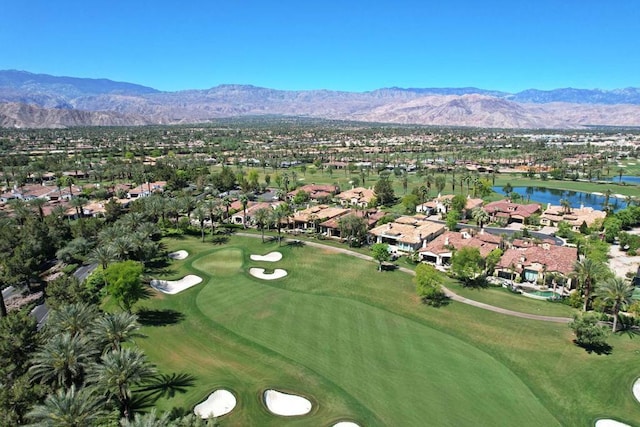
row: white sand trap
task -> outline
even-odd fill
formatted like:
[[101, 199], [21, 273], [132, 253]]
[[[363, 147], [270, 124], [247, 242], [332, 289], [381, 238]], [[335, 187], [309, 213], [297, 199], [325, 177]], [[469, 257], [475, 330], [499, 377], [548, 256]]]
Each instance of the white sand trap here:
[[638, 402], [640, 402], [640, 378], [638, 378], [635, 382], [632, 389], [634, 397], [635, 397]]
[[282, 269], [276, 269], [270, 274], [265, 274], [265, 269], [261, 268], [250, 268], [249, 273], [253, 276], [265, 280], [273, 280], [285, 277], [288, 274], [286, 270]]
[[281, 260], [283, 255], [279, 252], [271, 252], [268, 254], [263, 256], [261, 255], [250, 255], [250, 259], [254, 261], [259, 261], [276, 262]]
[[607, 419], [600, 419], [596, 421], [595, 426], [596, 427], [632, 427], [628, 425], [615, 420]]
[[284, 393], [271, 389], [264, 392], [264, 399], [268, 409], [274, 414], [284, 416], [292, 416], [305, 415], [311, 411], [312, 405], [310, 401], [303, 397]]
[[343, 421], [342, 421], [333, 425], [333, 427], [360, 427], [359, 425], [353, 422]]
[[204, 419], [211, 417], [211, 416], [216, 417], [222, 416], [232, 411], [236, 405], [236, 398], [232, 393], [224, 389], [220, 389], [215, 391], [203, 402], [195, 406], [194, 413]]
[[202, 278], [198, 276], [194, 275], [188, 275], [181, 279], [176, 281], [156, 280], [151, 280], [150, 285], [155, 289], [166, 294], [176, 294], [198, 284], [202, 282]]
[[178, 250], [180, 251], [173, 252], [168, 254], [168, 257], [172, 259], [181, 260], [186, 259], [188, 256], [188, 252], [185, 250]]

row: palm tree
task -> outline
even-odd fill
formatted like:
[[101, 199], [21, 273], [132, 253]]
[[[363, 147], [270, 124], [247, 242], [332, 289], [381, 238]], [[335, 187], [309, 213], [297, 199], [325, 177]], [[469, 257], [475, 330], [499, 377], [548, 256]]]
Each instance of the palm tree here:
[[146, 414], [136, 414], [132, 420], [122, 420], [120, 424], [123, 427], [166, 427], [188, 425], [194, 427], [198, 426], [200, 424], [176, 424], [172, 422], [169, 417], [170, 413], [166, 412], [161, 416], [157, 416], [155, 408]]
[[590, 294], [597, 280], [601, 279], [606, 274], [605, 266], [601, 263], [590, 258], [584, 258], [574, 263], [574, 273], [579, 282], [582, 287], [584, 298], [583, 311], [587, 311], [591, 296]]
[[119, 403], [121, 416], [127, 419], [131, 419], [132, 415], [132, 387], [142, 384], [146, 380], [155, 374], [155, 369], [149, 363], [146, 357], [142, 351], [136, 348], [120, 348], [119, 350], [111, 351], [103, 355], [98, 363], [94, 363], [91, 368], [88, 378], [88, 382], [95, 385], [98, 389], [103, 391], [110, 397], [114, 397]]
[[249, 201], [248, 197], [246, 194], [242, 194], [239, 199], [242, 205], [243, 211], [243, 228], [247, 229], [246, 228], [246, 222], [247, 208]]
[[40, 220], [44, 222], [44, 212], [43, 208], [44, 206], [47, 202], [47, 200], [39, 197], [33, 199], [28, 202], [29, 205], [36, 208], [38, 212]]
[[114, 249], [117, 255], [117, 258], [121, 260], [126, 260], [130, 252], [133, 251], [134, 247], [131, 235], [121, 235], [116, 238], [112, 243]]
[[107, 351], [118, 351], [121, 347], [121, 343], [126, 342], [137, 337], [144, 337], [144, 335], [138, 332], [140, 328], [137, 315], [125, 312], [117, 312], [119, 313], [106, 314], [96, 319], [92, 324], [91, 336], [93, 340], [99, 344], [100, 348], [104, 348]]
[[72, 336], [85, 336], [88, 334], [91, 324], [98, 314], [97, 310], [93, 306], [81, 303], [64, 305], [50, 312], [45, 331], [46, 336], [54, 336], [63, 333], [68, 333]]
[[195, 212], [193, 212], [200, 226], [202, 242], [204, 243], [205, 238], [204, 227], [204, 223], [206, 219], [207, 215], [207, 213], [205, 209], [200, 205], [198, 205], [194, 211]]
[[226, 217], [228, 223], [230, 220], [229, 210], [231, 206], [232, 202], [230, 197], [229, 196], [225, 196], [222, 201], [222, 203], [225, 208], [226, 212]]
[[484, 224], [488, 222], [490, 218], [488, 212], [482, 208], [481, 207], [479, 208], [475, 208], [472, 213], [472, 218], [474, 219], [481, 229], [483, 228]]
[[255, 212], [254, 217], [256, 223], [260, 229], [262, 233], [262, 241], [264, 244], [264, 228], [269, 224], [272, 214], [271, 209], [267, 208], [260, 208]]
[[560, 204], [562, 208], [564, 214], [572, 213], [571, 212], [571, 204], [569, 200], [567, 199], [560, 199]]
[[110, 263], [118, 259], [118, 255], [116, 251], [113, 246], [109, 245], [100, 245], [96, 247], [89, 253], [88, 257], [88, 261], [97, 263], [101, 265], [103, 269], [106, 269]]
[[209, 218], [211, 222], [211, 234], [214, 234], [215, 227], [214, 218], [220, 217], [221, 209], [221, 201], [216, 198], [206, 200], [205, 205], [209, 213]]
[[599, 285], [596, 289], [596, 296], [606, 303], [612, 303], [613, 324], [612, 329], [613, 333], [617, 331], [618, 317], [620, 310], [624, 307], [632, 303], [632, 297], [635, 287], [621, 278], [617, 277], [613, 277]]
[[56, 393], [48, 395], [44, 402], [40, 405], [35, 406], [26, 416], [36, 422], [38, 426], [75, 427], [95, 426], [104, 421], [105, 412], [102, 408], [103, 403], [102, 399], [96, 396], [90, 389], [84, 388], [77, 390], [74, 384], [69, 389], [60, 389]]
[[79, 335], [75, 335], [65, 332], [65, 333], [54, 335], [34, 354], [30, 370], [34, 378], [46, 384], [54, 384], [59, 387], [64, 387], [68, 388], [75, 384], [77, 385], [82, 384], [86, 368], [92, 360], [95, 354], [95, 350], [89, 341], [85, 338]]

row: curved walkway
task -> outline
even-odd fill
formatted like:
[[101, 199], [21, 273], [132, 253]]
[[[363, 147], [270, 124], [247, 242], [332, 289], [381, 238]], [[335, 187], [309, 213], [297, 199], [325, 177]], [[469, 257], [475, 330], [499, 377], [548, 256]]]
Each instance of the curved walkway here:
[[[546, 316], [524, 313], [510, 310], [483, 303], [460, 296], [444, 286], [442, 288], [446, 295], [453, 300], [462, 303], [490, 311], [502, 314], [526, 319], [550, 322], [559, 323], [568, 323], [572, 321], [572, 318]], [[370, 256], [366, 255], [347, 249], [304, 240], [283, 238], [282, 241], [293, 241], [298, 240], [308, 246], [329, 250], [355, 257], [368, 261], [376, 261]], [[236, 235], [244, 237], [260, 238], [262, 236], [248, 233], [236, 233]], [[404, 267], [398, 267], [399, 270], [408, 274], [415, 276], [415, 271]]]

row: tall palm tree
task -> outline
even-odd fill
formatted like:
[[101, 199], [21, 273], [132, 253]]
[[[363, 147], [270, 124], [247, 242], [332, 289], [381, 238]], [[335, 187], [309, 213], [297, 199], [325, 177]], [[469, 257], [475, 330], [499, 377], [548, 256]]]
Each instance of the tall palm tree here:
[[87, 427], [97, 425], [104, 421], [105, 412], [102, 408], [103, 403], [102, 399], [94, 394], [91, 389], [85, 388], [78, 389], [73, 385], [67, 389], [61, 389], [53, 394], [48, 395], [43, 403], [34, 407], [27, 415], [28, 418], [36, 422], [38, 426], [73, 427]]
[[606, 273], [606, 269], [603, 264], [590, 258], [584, 258], [574, 263], [574, 273], [580, 284], [581, 285], [584, 298], [583, 311], [587, 311], [591, 297], [591, 291], [595, 285], [595, 283], [603, 277]]
[[129, 253], [133, 251], [134, 249], [133, 241], [131, 235], [121, 235], [116, 238], [112, 243], [113, 247], [116, 252], [118, 259], [123, 260], [129, 259], [128, 258]]
[[204, 225], [205, 219], [206, 221], [207, 214], [206, 210], [200, 205], [199, 204], [193, 212], [199, 224], [201, 233], [201, 237], [203, 244], [205, 240]]
[[488, 212], [482, 208], [481, 207], [479, 208], [475, 208], [472, 213], [472, 218], [474, 219], [481, 229], [483, 228], [484, 224], [488, 222], [490, 218]]
[[99, 348], [109, 351], [116, 351], [120, 349], [122, 343], [138, 337], [145, 337], [139, 332], [140, 326], [137, 320], [137, 315], [126, 312], [117, 312], [119, 313], [107, 314], [99, 317], [92, 323], [91, 338], [98, 344]]
[[256, 223], [260, 229], [262, 233], [262, 241], [264, 244], [264, 228], [270, 223], [272, 213], [270, 208], [260, 208], [255, 212], [254, 217]]
[[40, 221], [44, 221], [44, 212], [43, 208], [44, 206], [47, 202], [47, 200], [39, 197], [29, 200], [28, 204], [32, 207], [36, 208], [40, 219]]
[[88, 257], [88, 261], [97, 263], [101, 265], [103, 269], [106, 269], [110, 263], [118, 259], [118, 255], [116, 251], [113, 246], [109, 245], [100, 245], [96, 247], [89, 253]]
[[612, 303], [613, 324], [612, 331], [617, 332], [618, 317], [620, 310], [632, 302], [632, 297], [635, 287], [621, 278], [617, 277], [613, 277], [599, 285], [596, 289], [595, 295], [606, 303]]
[[226, 217], [228, 223], [230, 220], [229, 210], [231, 206], [232, 202], [230, 197], [229, 196], [225, 196], [222, 201], [222, 203], [225, 208], [226, 212]]
[[67, 332], [52, 336], [34, 355], [32, 359], [32, 365], [30, 369], [33, 378], [47, 384], [53, 384], [59, 387], [64, 387], [68, 388], [75, 384], [78, 385], [82, 384], [86, 370], [95, 355], [95, 349], [87, 339], [79, 335], [72, 335]]
[[64, 305], [50, 312], [45, 331], [45, 336], [54, 336], [63, 333], [68, 333], [72, 336], [85, 336], [88, 334], [92, 321], [98, 316], [98, 312], [93, 306], [81, 303]]
[[151, 377], [155, 374], [155, 369], [149, 363], [146, 357], [142, 351], [136, 348], [120, 348], [119, 350], [111, 351], [103, 355], [98, 363], [94, 363], [91, 368], [88, 378], [88, 382], [95, 385], [98, 389], [117, 400], [120, 407], [121, 416], [127, 419], [131, 419], [132, 415], [132, 387], [139, 385]]
[[243, 211], [243, 228], [247, 229], [246, 228], [246, 222], [247, 208], [249, 201], [248, 196], [245, 194], [241, 194], [239, 199], [242, 205]]

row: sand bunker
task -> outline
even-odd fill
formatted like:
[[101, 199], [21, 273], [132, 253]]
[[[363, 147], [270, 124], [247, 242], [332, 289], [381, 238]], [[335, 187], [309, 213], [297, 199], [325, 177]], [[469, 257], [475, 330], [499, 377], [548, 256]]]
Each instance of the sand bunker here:
[[596, 427], [630, 427], [629, 425], [622, 423], [621, 422], [609, 419], [600, 419], [596, 421], [595, 426]]
[[236, 405], [236, 398], [229, 390], [220, 389], [215, 391], [203, 402], [195, 406], [194, 413], [204, 419], [211, 417], [218, 417], [226, 414], [232, 411]]
[[640, 402], [640, 378], [638, 378], [635, 382], [633, 386], [633, 394], [637, 401]]
[[150, 282], [150, 285], [155, 289], [166, 294], [176, 294], [200, 283], [203, 279], [198, 276], [194, 275], [188, 275], [181, 279], [176, 281], [156, 280], [155, 279]]
[[279, 252], [271, 252], [268, 254], [263, 256], [261, 255], [252, 255], [251, 254], [250, 259], [254, 261], [259, 261], [276, 262], [281, 260], [283, 255]]
[[311, 411], [312, 405], [310, 401], [303, 397], [284, 393], [271, 389], [264, 392], [264, 400], [267, 407], [273, 414], [284, 416], [292, 416], [305, 415]]
[[353, 422], [343, 421], [341, 422], [339, 422], [333, 425], [333, 427], [360, 427], [359, 425]]
[[168, 257], [172, 259], [181, 260], [186, 259], [188, 256], [188, 252], [185, 250], [178, 250], [180, 251], [173, 252], [168, 254]]
[[276, 269], [270, 274], [265, 274], [265, 269], [261, 268], [250, 268], [249, 273], [253, 276], [265, 280], [273, 280], [285, 277], [288, 274], [286, 270], [280, 269]]

